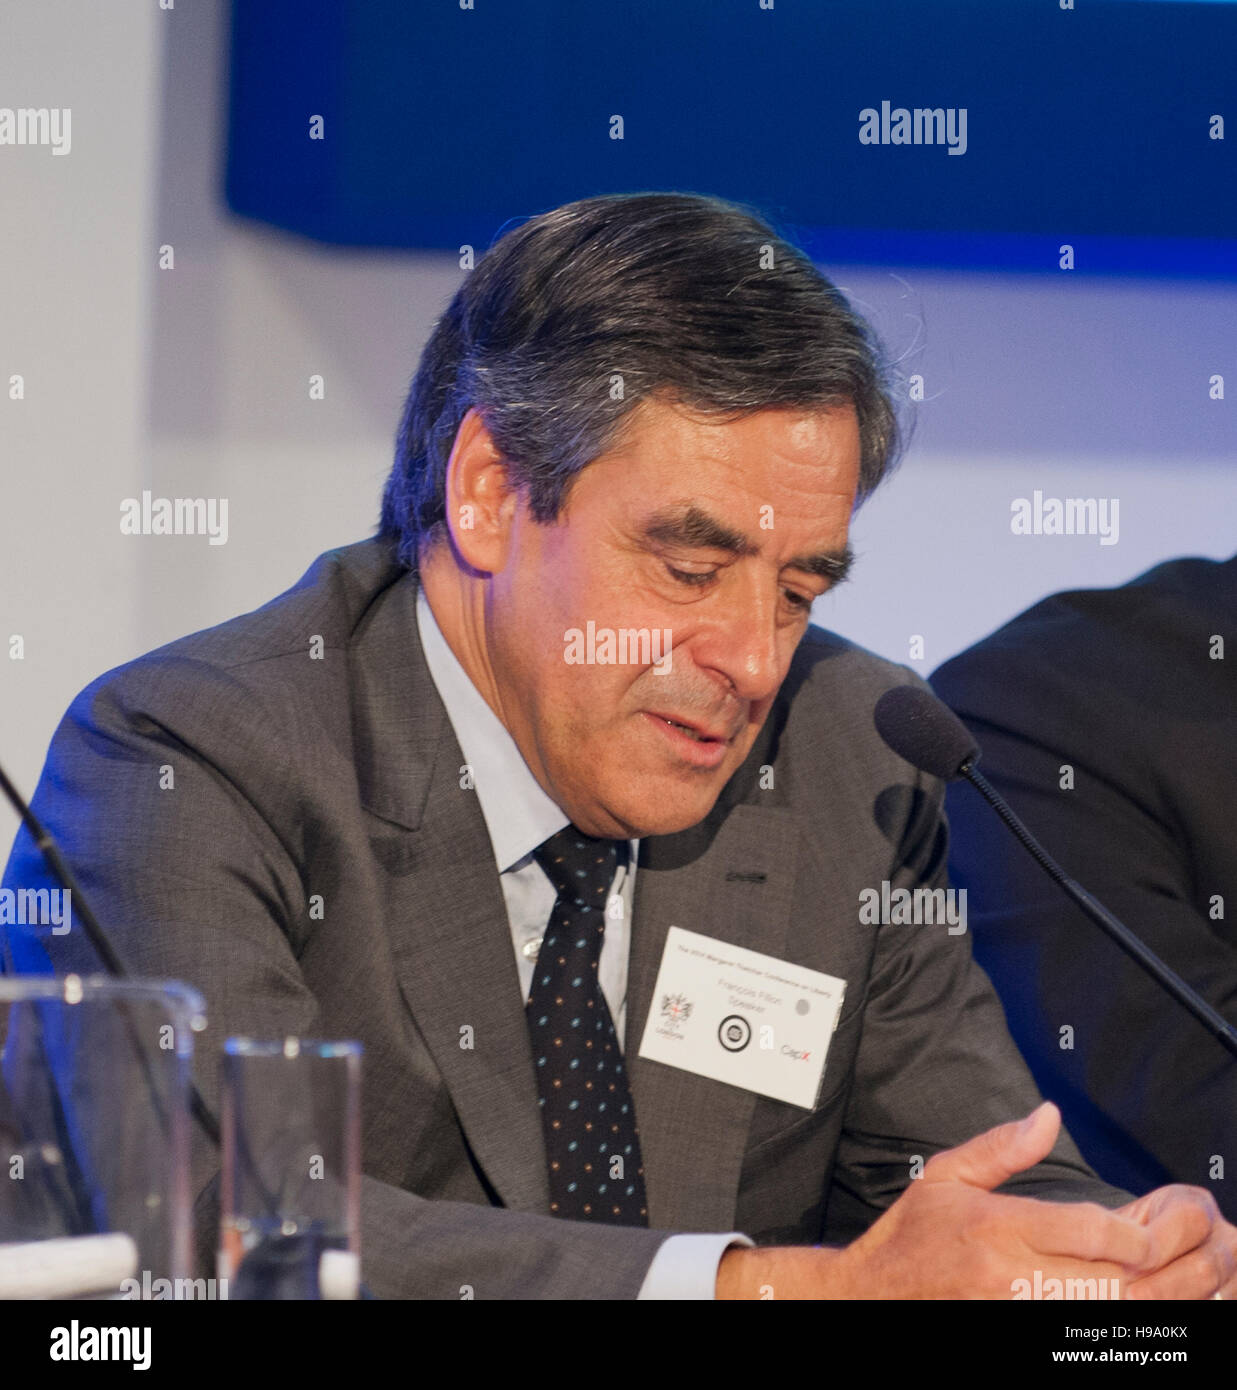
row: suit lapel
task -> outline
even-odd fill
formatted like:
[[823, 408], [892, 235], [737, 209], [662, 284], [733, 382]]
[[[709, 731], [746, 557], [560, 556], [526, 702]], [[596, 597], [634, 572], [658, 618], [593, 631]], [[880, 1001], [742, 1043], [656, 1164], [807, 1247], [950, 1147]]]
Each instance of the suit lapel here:
[[681, 834], [644, 840], [636, 878], [625, 1047], [644, 1159], [651, 1226], [723, 1231], [733, 1228], [742, 1161], [757, 1096], [751, 1092], [637, 1056], [646, 1021], [659, 1004], [652, 994], [668, 930], [674, 925], [776, 957], [784, 954], [793, 898], [799, 836], [788, 809], [740, 804], [716, 811], [703, 825]]
[[370, 838], [383, 869], [386, 919], [400, 988], [416, 1026], [444, 1080], [470, 1147], [503, 1204], [512, 1209], [548, 1212], [546, 1162], [531, 1051], [505, 904], [487, 830], [475, 790], [460, 786], [462, 755], [422, 654], [415, 617], [416, 579], [408, 574], [377, 604], [370, 625], [353, 647], [356, 751], [364, 807], [378, 818]]

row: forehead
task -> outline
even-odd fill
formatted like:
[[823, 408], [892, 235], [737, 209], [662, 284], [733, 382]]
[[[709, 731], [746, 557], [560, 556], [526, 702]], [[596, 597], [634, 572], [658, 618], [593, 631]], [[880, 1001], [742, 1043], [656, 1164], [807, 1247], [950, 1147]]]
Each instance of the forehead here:
[[712, 485], [767, 493], [771, 490], [853, 492], [857, 479], [860, 449], [857, 416], [849, 403], [831, 408], [773, 408], [730, 419], [707, 415], [674, 401], [653, 397], [642, 402], [629, 414], [614, 445], [599, 460], [623, 464], [630, 481], [639, 488], [657, 487], [658, 495]]

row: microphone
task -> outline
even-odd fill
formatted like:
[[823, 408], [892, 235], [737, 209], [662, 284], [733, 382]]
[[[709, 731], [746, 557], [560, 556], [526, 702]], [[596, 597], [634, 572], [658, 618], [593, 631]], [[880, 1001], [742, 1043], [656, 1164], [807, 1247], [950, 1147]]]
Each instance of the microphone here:
[[907, 685], [891, 688], [878, 699], [874, 711], [875, 728], [889, 748], [908, 763], [947, 782], [964, 778], [979, 792], [1045, 873], [1065, 892], [1072, 901], [1181, 1006], [1187, 1010], [1232, 1056], [1237, 1057], [1237, 1030], [1106, 907], [1069, 876], [1043, 848], [1004, 799], [975, 766], [981, 754], [977, 743], [962, 721], [936, 697], [923, 687]]
[[874, 722], [878, 733], [889, 748], [912, 765], [944, 781], [953, 781], [963, 774], [963, 765], [972, 766], [979, 759], [980, 751], [971, 733], [953, 711], [920, 686], [903, 685], [887, 690], [877, 701], [874, 711]]

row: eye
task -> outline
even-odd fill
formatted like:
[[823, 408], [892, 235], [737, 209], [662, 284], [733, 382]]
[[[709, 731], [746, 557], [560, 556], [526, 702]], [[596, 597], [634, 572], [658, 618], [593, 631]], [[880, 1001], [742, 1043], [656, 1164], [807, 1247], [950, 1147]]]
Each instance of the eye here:
[[667, 565], [667, 571], [676, 580], [691, 586], [702, 586], [714, 578], [716, 571], [692, 572], [686, 571]]
[[800, 612], [809, 613], [812, 607], [813, 599], [792, 590], [785, 589], [784, 594], [792, 608]]

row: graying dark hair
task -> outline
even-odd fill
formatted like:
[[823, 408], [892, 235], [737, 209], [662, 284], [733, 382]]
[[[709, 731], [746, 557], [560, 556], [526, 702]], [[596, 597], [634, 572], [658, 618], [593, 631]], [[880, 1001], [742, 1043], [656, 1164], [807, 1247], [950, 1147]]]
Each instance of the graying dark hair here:
[[[469, 272], [431, 334], [409, 391], [398, 430], [394, 463], [385, 486], [379, 533], [396, 540], [401, 563], [415, 569], [421, 548], [443, 533], [446, 467], [459, 425], [470, 407], [476, 407], [536, 521], [556, 520], [574, 475], [620, 441], [623, 421], [638, 403], [656, 394], [720, 419], [738, 419], [767, 408], [830, 408], [850, 402], [857, 414], [861, 447], [858, 501], [868, 496], [896, 463], [903, 442], [893, 402], [893, 374], [873, 331], [801, 251], [782, 238], [753, 210], [711, 197], [674, 193], [643, 193], [585, 198], [530, 219], [498, 239]], [[614, 376], [622, 377], [621, 399], [611, 390]]]

